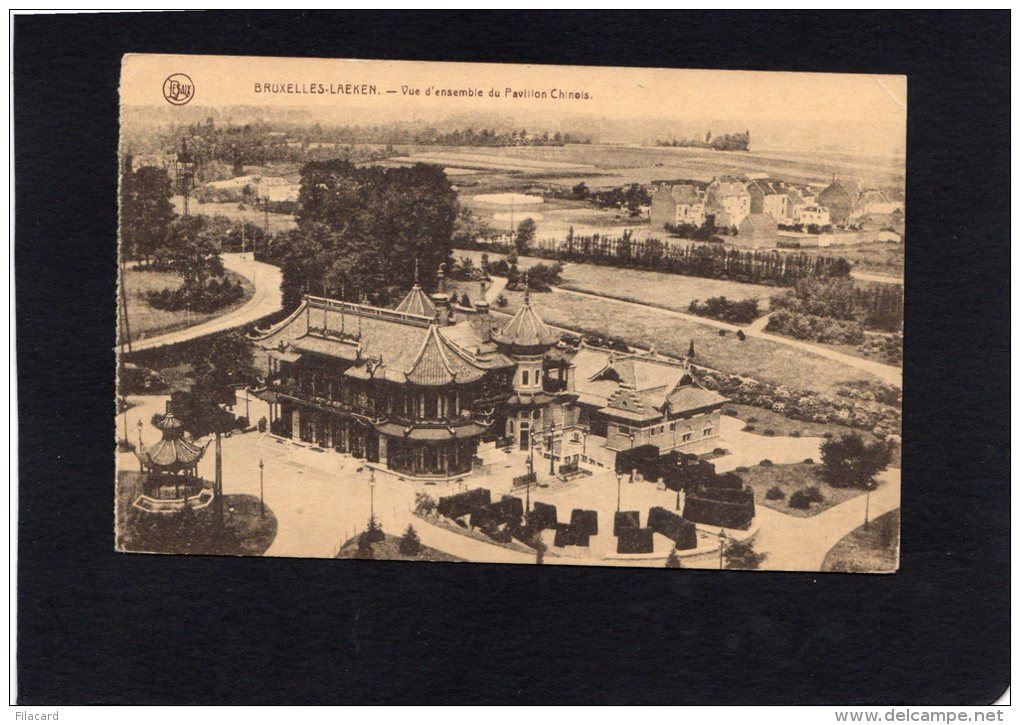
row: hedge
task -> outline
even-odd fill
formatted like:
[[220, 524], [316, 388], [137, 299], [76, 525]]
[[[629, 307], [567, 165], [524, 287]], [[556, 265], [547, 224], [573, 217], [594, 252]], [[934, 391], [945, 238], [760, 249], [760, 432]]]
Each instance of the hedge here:
[[530, 524], [539, 530], [554, 529], [557, 527], [557, 510], [556, 506], [535, 501], [530, 517]]
[[598, 519], [597, 512], [593, 510], [588, 510], [574, 509], [571, 513], [570, 525], [577, 531], [589, 535], [598, 535]]
[[689, 491], [685, 498], [683, 518], [700, 524], [745, 530], [749, 528], [755, 514], [755, 508], [753, 491], [749, 487], [740, 492], [738, 500], [720, 500], [713, 491], [708, 487], [701, 487], [696, 491]]
[[489, 505], [491, 501], [491, 495], [488, 489], [478, 488], [450, 496], [440, 498], [437, 507], [437, 511], [440, 515], [454, 519], [458, 519], [480, 507]]
[[653, 534], [652, 528], [628, 528], [621, 531], [618, 538], [617, 553], [624, 554], [636, 554], [653, 553], [654, 549]]
[[557, 524], [554, 542], [554, 546], [561, 547], [575, 545], [577, 540], [577, 535], [573, 526], [569, 524]]
[[524, 508], [522, 499], [518, 497], [507, 495], [503, 495], [501, 502], [507, 519], [512, 518], [521, 519], [524, 515]]
[[615, 513], [613, 533], [614, 536], [619, 536], [622, 529], [640, 528], [640, 516], [638, 511], [619, 511]]
[[654, 507], [649, 510], [648, 519], [648, 527], [657, 533], [661, 534], [674, 541], [677, 549], [682, 550], [697, 548], [697, 535], [694, 523], [685, 520], [676, 514], [662, 507]]

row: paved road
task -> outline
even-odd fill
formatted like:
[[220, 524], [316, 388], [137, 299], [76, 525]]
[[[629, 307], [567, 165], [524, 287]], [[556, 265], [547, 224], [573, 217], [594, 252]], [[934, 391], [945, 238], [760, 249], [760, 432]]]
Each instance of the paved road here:
[[767, 333], [763, 329], [768, 317], [761, 318], [750, 325], [743, 327], [686, 313], [590, 293], [557, 288], [553, 288], [553, 294], [580, 296], [607, 301], [616, 304], [649, 311], [703, 325], [731, 331], [742, 329], [747, 336], [771, 341], [836, 361], [848, 366], [873, 374], [885, 383], [898, 386], [902, 386], [902, 370], [897, 367], [846, 354], [815, 344]]
[[265, 263], [254, 261], [251, 254], [230, 253], [221, 255], [225, 267], [230, 270], [250, 280], [255, 288], [252, 298], [238, 309], [198, 325], [155, 337], [132, 342], [131, 347], [133, 352], [174, 344], [199, 338], [207, 335], [247, 324], [280, 310], [282, 306], [282, 297], [280, 287], [282, 276], [279, 268]]

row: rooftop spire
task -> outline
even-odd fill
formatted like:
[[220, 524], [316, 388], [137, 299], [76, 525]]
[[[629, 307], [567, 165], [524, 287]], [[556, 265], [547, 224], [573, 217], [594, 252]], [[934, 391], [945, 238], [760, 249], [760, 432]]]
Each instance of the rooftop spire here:
[[419, 286], [419, 261], [416, 256], [414, 263], [414, 275], [413, 280], [414, 286]]
[[530, 301], [529, 280], [529, 274], [528, 270], [525, 270], [524, 275], [524, 303], [529, 305]]

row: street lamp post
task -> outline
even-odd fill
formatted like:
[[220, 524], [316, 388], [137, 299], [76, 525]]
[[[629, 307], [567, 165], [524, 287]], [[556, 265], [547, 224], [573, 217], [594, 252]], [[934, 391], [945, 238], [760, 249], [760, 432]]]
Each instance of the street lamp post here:
[[260, 478], [260, 514], [263, 518], [265, 516], [264, 497], [264, 463], [261, 457], [259, 460]]
[[[633, 433], [629, 433], [628, 436], [630, 444], [630, 450], [633, 450], [635, 437]], [[634, 472], [633, 463], [632, 461], [629, 476], [629, 481], [631, 484], [634, 480]]]
[[370, 468], [370, 479], [369, 483], [370, 491], [370, 521], [375, 522], [374, 515], [374, 490], [375, 484], [374, 473], [374, 469]]
[[719, 568], [721, 571], [724, 567], [723, 565], [724, 561], [725, 543], [727, 538], [726, 533], [724, 529], [720, 529], [719, 538], [720, 538], [719, 561]]
[[621, 511], [621, 492], [622, 474], [617, 471], [616, 476], [618, 485], [617, 490], [617, 512]]
[[142, 438], [143, 424], [142, 420], [139, 418], [137, 423], [139, 440], [139, 452], [143, 451], [144, 449], [143, 439]]
[[864, 525], [866, 528], [869, 524], [870, 502], [870, 498], [871, 488], [869, 484], [866, 493], [866, 505], [864, 523]]
[[553, 426], [550, 424], [547, 431], [548, 435], [548, 449], [550, 465], [549, 468], [549, 475], [553, 476], [555, 472], [554, 469], [554, 456], [553, 449], [554, 445], [553, 434]]

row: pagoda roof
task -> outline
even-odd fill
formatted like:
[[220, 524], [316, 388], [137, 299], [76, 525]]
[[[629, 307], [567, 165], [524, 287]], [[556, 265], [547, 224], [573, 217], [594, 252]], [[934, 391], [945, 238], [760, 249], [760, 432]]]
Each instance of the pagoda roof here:
[[525, 290], [524, 302], [522, 306], [513, 317], [494, 337], [497, 342], [506, 345], [523, 348], [550, 347], [557, 343], [558, 338], [549, 328], [531, 306], [528, 292]]
[[456, 383], [466, 383], [475, 381], [482, 377], [484, 371], [473, 365], [451, 344], [439, 333], [439, 327], [433, 324], [429, 326], [428, 331], [415, 357], [405, 372], [407, 381], [419, 385], [435, 386]]
[[179, 437], [164, 438], [137, 456], [145, 466], [171, 471], [191, 468], [199, 462], [208, 446], [198, 446]]
[[421, 441], [439, 441], [470, 438], [481, 434], [486, 430], [486, 426], [473, 420], [467, 424], [446, 426], [425, 425], [413, 424], [408, 427], [395, 422], [385, 422], [375, 426], [376, 430], [385, 435]]
[[420, 286], [416, 283], [400, 303], [396, 306], [395, 311], [402, 312], [429, 317], [434, 317], [438, 308]]

